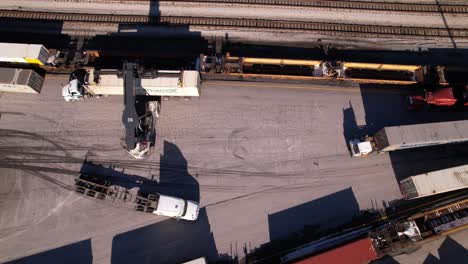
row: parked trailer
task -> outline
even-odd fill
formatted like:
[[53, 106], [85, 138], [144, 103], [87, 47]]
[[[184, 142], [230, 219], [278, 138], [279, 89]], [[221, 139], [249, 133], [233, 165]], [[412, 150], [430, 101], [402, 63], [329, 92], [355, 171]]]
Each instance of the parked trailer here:
[[430, 172], [410, 177], [401, 181], [400, 182], [400, 188], [402, 193], [406, 199], [413, 199], [460, 189], [467, 188], [468, 186], [468, 165], [461, 166]]
[[3, 92], [33, 93], [38, 94], [40, 93], [44, 82], [44, 78], [35, 71], [31, 69], [7, 68], [2, 67], [0, 70], [0, 91]]
[[366, 137], [362, 139], [352, 139], [349, 141], [352, 156], [365, 156], [375, 150], [379, 152], [385, 152], [403, 149], [415, 148], [428, 146], [468, 142], [468, 121], [453, 121], [449, 122], [445, 122], [421, 124], [387, 127], [383, 128], [372, 137]]
[[[136, 95], [161, 96], [180, 96], [195, 97], [200, 95], [200, 77], [198, 71], [193, 71], [189, 70], [185, 71], [174, 71], [161, 70], [157, 71], [151, 72], [141, 77], [141, 85], [136, 88]], [[88, 82], [87, 88], [94, 94], [111, 95], [122, 95], [123, 93], [124, 79], [115, 71], [101, 71], [94, 74], [91, 70], [89, 76], [94, 76], [94, 83], [92, 80]]]
[[0, 43], [0, 62], [16, 63], [20, 63], [40, 65], [45, 65], [49, 57], [49, 52], [43, 45], [37, 44], [32, 44], [10, 43]]

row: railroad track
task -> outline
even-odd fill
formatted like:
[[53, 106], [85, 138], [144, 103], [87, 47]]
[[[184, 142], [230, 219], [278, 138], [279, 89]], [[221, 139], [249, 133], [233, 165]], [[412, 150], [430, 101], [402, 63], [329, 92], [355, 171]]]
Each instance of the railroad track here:
[[347, 24], [330, 23], [293, 21], [262, 20], [246, 19], [213, 18], [197, 17], [153, 17], [133, 15], [112, 15], [90, 14], [66, 13], [19, 11], [12, 11], [0, 10], [0, 19], [19, 19], [53, 21], [95, 22], [103, 23], [146, 24], [179, 25], [185, 25], [215, 27], [240, 28], [247, 28], [275, 30], [294, 30], [307, 31], [345, 33], [350, 34], [363, 34], [374, 36], [379, 35], [439, 37], [468, 38], [468, 29], [451, 29], [450, 32], [444, 28], [430, 28], [408, 27]]
[[[468, 5], [452, 5], [430, 4], [400, 3], [391, 3], [360, 1], [355, 1], [317, 0], [163, 0], [162, 2], [199, 3], [233, 4], [264, 5], [289, 6], [304, 7], [326, 8], [341, 9], [350, 9], [365, 10], [384, 11], [407, 12], [430, 13], [468, 13]], [[101, 0], [98, 2], [115, 3], [130, 3], [130, 2], [146, 4], [153, 0]], [[79, 2], [94, 3], [98, 1], [94, 0], [53, 0], [56, 2]]]

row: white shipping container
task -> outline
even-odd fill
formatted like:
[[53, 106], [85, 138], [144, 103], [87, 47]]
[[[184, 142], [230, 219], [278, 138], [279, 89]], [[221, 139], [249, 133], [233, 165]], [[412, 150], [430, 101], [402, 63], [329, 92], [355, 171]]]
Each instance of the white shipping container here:
[[37, 44], [32, 44], [10, 43], [0, 43], [0, 62], [19, 63], [35, 64], [42, 65], [46, 64], [49, 57], [49, 53], [47, 49], [43, 45]]
[[400, 126], [386, 127], [378, 132], [374, 135], [379, 151], [390, 151], [410, 148], [414, 148], [446, 144], [468, 142], [468, 121], [464, 120], [465, 121], [457, 121], [433, 123]]
[[5, 92], [34, 93], [39, 94], [42, 88], [44, 82], [44, 78], [32, 69], [5, 68], [0, 68], [0, 92]]
[[464, 166], [455, 167], [447, 169], [435, 171], [410, 177], [404, 180], [400, 181], [400, 188], [403, 194], [406, 199], [412, 199], [451, 191], [466, 188], [468, 187], [468, 165], [462, 165]]
[[[137, 87], [136, 92], [139, 95], [162, 96], [199, 96], [200, 92], [200, 77], [198, 71], [185, 71], [168, 74], [155, 78], [141, 79], [141, 88]], [[94, 94], [111, 95], [123, 95], [124, 87], [124, 80], [115, 74], [104, 74], [99, 76], [99, 84], [92, 84], [87, 86]]]

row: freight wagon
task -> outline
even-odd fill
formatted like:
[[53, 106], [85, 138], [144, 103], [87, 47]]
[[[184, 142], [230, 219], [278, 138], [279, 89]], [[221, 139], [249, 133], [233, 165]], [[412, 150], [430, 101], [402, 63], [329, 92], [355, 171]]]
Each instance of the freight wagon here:
[[400, 182], [400, 188], [403, 194], [406, 199], [411, 199], [423, 197], [460, 189], [467, 188], [468, 186], [468, 165], [464, 165], [456, 167], [440, 170], [418, 175], [410, 177], [401, 181]]
[[1, 67], [0, 70], [0, 91], [5, 92], [33, 93], [39, 94], [42, 88], [44, 82], [44, 78], [35, 71], [31, 69], [7, 68]]
[[[347, 80], [362, 83], [396, 84], [405, 85], [420, 83], [425, 82], [426, 67], [422, 65], [406, 65], [374, 63], [349, 62], [339, 61], [306, 60], [290, 59], [268, 58], [238, 57], [227, 55], [220, 57], [201, 55], [201, 72], [208, 76], [214, 76], [209, 73], [224, 74], [227, 79], [265, 79], [276, 80], [280, 79], [285, 80]], [[444, 70], [439, 67], [438, 70]]]

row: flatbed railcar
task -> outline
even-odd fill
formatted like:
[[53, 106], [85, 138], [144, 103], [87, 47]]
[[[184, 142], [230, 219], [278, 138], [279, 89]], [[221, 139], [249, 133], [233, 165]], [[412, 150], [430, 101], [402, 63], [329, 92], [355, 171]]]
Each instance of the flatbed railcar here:
[[[408, 85], [427, 82], [426, 76], [428, 69], [425, 65], [414, 65], [394, 64], [355, 62], [317, 60], [308, 60], [269, 58], [239, 57], [227, 55], [219, 57], [202, 55], [201, 60], [201, 69], [202, 73], [208, 76], [211, 74], [222, 74], [231, 79], [256, 79], [264, 77], [274, 80], [282, 79], [309, 80], [345, 80], [360, 83], [391, 84]], [[437, 67], [438, 73], [444, 81], [443, 76], [443, 67]]]

